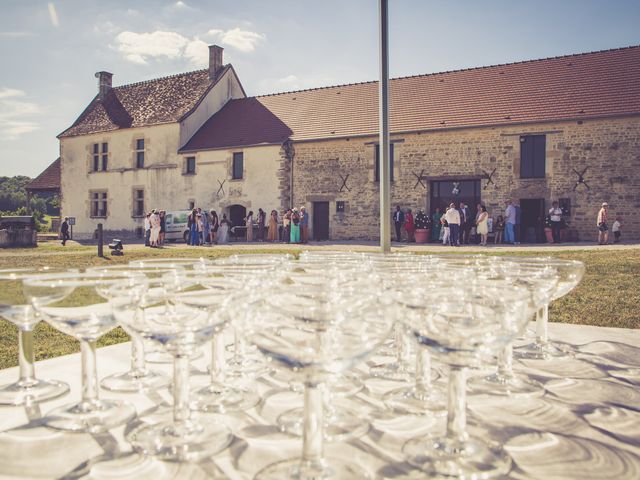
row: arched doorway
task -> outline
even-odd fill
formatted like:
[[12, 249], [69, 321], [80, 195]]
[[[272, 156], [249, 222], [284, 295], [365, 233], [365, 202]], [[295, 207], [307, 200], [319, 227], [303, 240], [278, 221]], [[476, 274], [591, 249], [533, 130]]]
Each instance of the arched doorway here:
[[231, 222], [232, 226], [243, 226], [245, 221], [246, 215], [246, 207], [239, 205], [232, 205], [228, 207], [229, 209], [229, 219]]

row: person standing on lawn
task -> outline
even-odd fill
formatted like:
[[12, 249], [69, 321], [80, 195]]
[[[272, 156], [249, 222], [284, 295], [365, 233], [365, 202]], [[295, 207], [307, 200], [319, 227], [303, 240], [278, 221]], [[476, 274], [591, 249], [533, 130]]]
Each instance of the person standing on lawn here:
[[290, 226], [291, 230], [290, 237], [290, 243], [300, 243], [300, 215], [297, 209], [293, 209], [291, 217], [291, 222]]
[[470, 234], [471, 230], [475, 225], [475, 220], [472, 216], [468, 205], [463, 202], [460, 203], [461, 219], [461, 239], [460, 243], [466, 244], [470, 244]]
[[253, 240], [253, 211], [250, 211], [245, 219], [246, 231], [246, 241], [248, 242], [252, 242]]
[[147, 212], [144, 222], [145, 238], [145, 246], [150, 246], [150, 242], [151, 230], [150, 220], [151, 212]]
[[266, 213], [261, 209], [263, 208], [259, 208], [258, 213], [257, 221], [258, 225], [258, 241], [263, 242], [264, 240]]
[[459, 237], [461, 218], [459, 210], [456, 207], [454, 203], [451, 203], [450, 206], [445, 215], [445, 217], [449, 227], [449, 242], [451, 246], [460, 246]]
[[616, 216], [611, 230], [613, 232], [614, 236], [614, 243], [618, 243], [620, 242], [621, 232], [621, 220], [622, 220], [620, 216]]
[[300, 223], [301, 243], [308, 243], [308, 231], [309, 215], [306, 210], [305, 206], [300, 207]]
[[549, 213], [551, 225], [553, 241], [555, 243], [560, 243], [560, 230], [562, 219], [562, 210], [559, 206], [558, 201], [553, 201], [551, 210], [549, 208]]
[[219, 227], [219, 219], [216, 211], [212, 210], [210, 212], [211, 217], [210, 232], [211, 240], [212, 244], [217, 244], [217, 234]]
[[440, 240], [442, 226], [441, 221], [442, 214], [439, 207], [436, 207], [435, 211], [432, 217], [432, 233], [431, 231], [432, 240], [436, 242]]
[[268, 227], [268, 242], [274, 242], [278, 240], [278, 216], [276, 210], [272, 210], [269, 218]]
[[405, 222], [404, 227], [407, 233], [407, 242], [410, 243], [415, 241], [414, 233], [415, 231], [415, 226], [413, 214], [411, 209], [407, 209], [407, 213], [405, 215]]
[[515, 212], [514, 237], [514, 244], [519, 245], [521, 242], [521, 208], [518, 199], [513, 199], [513, 205]]
[[505, 226], [504, 239], [505, 243], [515, 244], [515, 239], [514, 234], [516, 219], [516, 212], [515, 208], [510, 200], [507, 202], [507, 206], [505, 210]]
[[402, 240], [401, 233], [402, 227], [405, 221], [405, 217], [404, 213], [399, 205], [397, 205], [393, 217], [396, 233], [396, 241], [400, 242]]
[[64, 219], [61, 225], [60, 229], [62, 238], [62, 242], [61, 242], [63, 246], [66, 246], [66, 241], [70, 239], [69, 232], [69, 228], [68, 217], [64, 217]]
[[604, 202], [602, 205], [597, 217], [598, 237], [598, 245], [606, 245], [608, 242], [608, 230], [607, 219], [608, 203]]
[[489, 216], [485, 206], [481, 206], [481, 211], [478, 216], [476, 229], [477, 233], [480, 237], [480, 246], [487, 246], [488, 228], [488, 220]]
[[291, 242], [290, 238], [291, 226], [292, 209], [287, 209], [283, 216], [283, 239], [286, 243], [290, 243]]

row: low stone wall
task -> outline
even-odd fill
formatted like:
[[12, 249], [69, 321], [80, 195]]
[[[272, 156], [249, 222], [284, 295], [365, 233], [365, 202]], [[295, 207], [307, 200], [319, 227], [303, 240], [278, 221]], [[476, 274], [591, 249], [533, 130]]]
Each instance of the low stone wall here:
[[34, 230], [19, 229], [21, 230], [0, 230], [0, 248], [12, 248], [37, 247], [37, 232]]

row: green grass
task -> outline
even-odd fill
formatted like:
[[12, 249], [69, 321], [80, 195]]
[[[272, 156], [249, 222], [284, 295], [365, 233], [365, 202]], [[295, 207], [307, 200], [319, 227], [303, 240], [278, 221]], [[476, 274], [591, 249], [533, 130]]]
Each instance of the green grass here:
[[[583, 261], [586, 266], [586, 273], [580, 285], [565, 297], [553, 303], [550, 310], [550, 319], [555, 322], [640, 329], [640, 248], [617, 251], [591, 250], [554, 252], [549, 251], [513, 253], [505, 251], [504, 255], [548, 255], [556, 257]], [[164, 250], [141, 249], [128, 251], [124, 257], [110, 257], [100, 258], [96, 256], [96, 247], [85, 247], [77, 245], [60, 246], [56, 243], [42, 245], [36, 249], [16, 249], [0, 253], [0, 268], [34, 267], [48, 265], [52, 267], [77, 268], [125, 263], [137, 259], [159, 257], [195, 257], [216, 258], [237, 253], [265, 253], [260, 248], [239, 251], [211, 249], [175, 248]], [[76, 340], [55, 330], [44, 321], [35, 328], [35, 342], [36, 358], [40, 360], [78, 351], [80, 346]], [[0, 369], [17, 365], [17, 328], [5, 319], [0, 319]], [[99, 346], [110, 345], [128, 340], [127, 335], [118, 327], [99, 340]], [[280, 249], [268, 249], [269, 253], [298, 253], [302, 250], [284, 246]], [[17, 287], [11, 291], [18, 299], [21, 294]], [[10, 293], [4, 291], [3, 297]]]

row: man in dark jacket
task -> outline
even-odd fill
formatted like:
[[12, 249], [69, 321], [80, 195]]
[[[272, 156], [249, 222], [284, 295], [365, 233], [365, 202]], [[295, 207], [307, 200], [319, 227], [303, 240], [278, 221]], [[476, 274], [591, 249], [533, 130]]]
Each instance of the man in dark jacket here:
[[405, 219], [404, 213], [399, 205], [397, 205], [396, 210], [393, 215], [393, 217], [396, 233], [396, 238], [399, 243], [402, 239], [401, 234], [402, 229]]
[[64, 246], [66, 245], [66, 241], [70, 238], [69, 234], [69, 230], [68, 217], [65, 217], [61, 225], [61, 229], [60, 229], [62, 237], [62, 245]]

